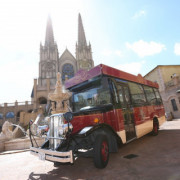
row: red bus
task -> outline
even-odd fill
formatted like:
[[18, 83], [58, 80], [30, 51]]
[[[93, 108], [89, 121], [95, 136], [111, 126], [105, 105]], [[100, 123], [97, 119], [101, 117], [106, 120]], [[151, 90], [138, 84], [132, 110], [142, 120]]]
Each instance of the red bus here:
[[[110, 152], [117, 152], [119, 145], [125, 144], [142, 136], [151, 132], [153, 135], [157, 135], [159, 127], [165, 120], [165, 114], [162, 102], [158, 89], [158, 84], [145, 79], [140, 75], [136, 76], [119, 70], [102, 64], [101, 64], [88, 71], [82, 71], [65, 83], [67, 89], [72, 92], [71, 105], [72, 109], [72, 113], [60, 114], [51, 116], [50, 135], [45, 144], [42, 146], [40, 151], [36, 148], [31, 148], [33, 153], [44, 152], [46, 156], [51, 149], [51, 156], [53, 156], [52, 150], [54, 150], [56, 156], [55, 158], [45, 159], [57, 162], [73, 162], [74, 157], [85, 156], [90, 156], [94, 159], [94, 163], [97, 168], [105, 168], [108, 162]], [[53, 122], [62, 120], [62, 116], [67, 120], [62, 123], [68, 124], [68, 130], [65, 132], [66, 125], [59, 135], [55, 130], [57, 127], [51, 123]]]

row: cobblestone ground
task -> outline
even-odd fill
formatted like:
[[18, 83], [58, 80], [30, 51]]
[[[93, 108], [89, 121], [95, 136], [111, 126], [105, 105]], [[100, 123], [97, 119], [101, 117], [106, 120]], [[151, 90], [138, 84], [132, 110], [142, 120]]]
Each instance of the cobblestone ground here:
[[[165, 123], [161, 128], [161, 130], [158, 136], [147, 135], [120, 148], [118, 153], [111, 154], [108, 166], [104, 169], [100, 170], [94, 167], [92, 159], [88, 158], [80, 158], [76, 161], [74, 165], [62, 165], [58, 167], [54, 167], [53, 163], [45, 161], [41, 161], [36, 157], [32, 156], [29, 152], [13, 153], [12, 154], [0, 155], [0, 180], [21, 180], [27, 179], [31, 180], [40, 179], [61, 179], [65, 180], [72, 179], [103, 179], [108, 180], [112, 179], [131, 180], [180, 180], [180, 145], [179, 141], [180, 137], [180, 119], [178, 120], [170, 121]], [[134, 154], [138, 156], [129, 160], [123, 157], [130, 154]]]

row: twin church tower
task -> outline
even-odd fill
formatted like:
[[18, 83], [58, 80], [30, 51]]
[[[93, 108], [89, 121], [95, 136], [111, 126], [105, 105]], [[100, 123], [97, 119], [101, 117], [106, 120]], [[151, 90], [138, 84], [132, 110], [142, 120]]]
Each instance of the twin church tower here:
[[91, 43], [87, 44], [87, 43], [83, 26], [81, 16], [79, 13], [78, 20], [78, 40], [76, 44], [76, 48], [75, 52], [76, 56], [75, 58], [68, 49], [66, 49], [59, 58], [59, 54], [58, 47], [54, 39], [54, 35], [53, 31], [52, 22], [50, 16], [48, 17], [46, 31], [45, 41], [44, 45], [40, 44], [40, 54], [39, 71], [39, 75], [38, 80], [34, 78], [34, 85], [31, 97], [34, 102], [34, 108], [36, 108], [40, 105], [45, 104], [47, 104], [48, 99], [47, 99], [49, 92], [51, 92], [54, 90], [56, 82], [56, 78], [57, 72], [60, 72], [62, 77], [62, 82], [65, 81], [65, 78], [72, 78], [78, 71], [82, 69], [84, 70], [88, 70], [94, 67], [94, 62], [92, 56]]

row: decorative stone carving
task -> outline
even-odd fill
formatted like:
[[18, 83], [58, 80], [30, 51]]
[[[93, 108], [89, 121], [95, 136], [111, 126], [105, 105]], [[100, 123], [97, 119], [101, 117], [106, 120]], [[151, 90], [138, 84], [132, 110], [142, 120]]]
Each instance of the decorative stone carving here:
[[0, 142], [2, 139], [2, 141], [6, 140], [10, 140], [11, 139], [16, 138], [16, 134], [18, 130], [18, 127], [15, 128], [13, 132], [12, 129], [12, 124], [10, 122], [6, 121], [5, 121], [2, 127], [2, 132], [0, 134]]
[[55, 102], [51, 102], [51, 107], [52, 111], [55, 111]]
[[63, 92], [63, 87], [61, 81], [61, 75], [58, 71], [57, 76], [57, 80], [54, 93], [49, 93], [48, 97], [51, 101], [55, 101], [56, 102], [56, 106], [55, 108], [55, 104], [54, 102], [50, 103], [52, 104], [52, 114], [59, 113], [63, 113], [68, 111], [68, 107], [67, 102], [64, 101], [68, 101], [68, 100], [71, 95], [71, 93], [64, 90]]
[[89, 70], [92, 68], [91, 62], [85, 59], [83, 60], [79, 60], [79, 65], [80, 69]]

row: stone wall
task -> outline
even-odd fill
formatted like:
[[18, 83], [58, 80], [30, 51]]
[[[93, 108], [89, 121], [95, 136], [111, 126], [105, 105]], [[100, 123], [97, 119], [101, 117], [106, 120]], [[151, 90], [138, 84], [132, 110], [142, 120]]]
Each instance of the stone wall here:
[[34, 113], [36, 112], [31, 113], [25, 112], [21, 112], [20, 115], [20, 124], [25, 127], [26, 126], [28, 125], [30, 120], [33, 119], [31, 120], [35, 120], [38, 114], [38, 112]]
[[[17, 150], [29, 149], [31, 145], [30, 138], [27, 138], [27, 137], [23, 139], [22, 138], [20, 139], [15, 139], [7, 141], [0, 141], [0, 152], [6, 151]], [[38, 145], [39, 146], [40, 146], [44, 143], [45, 139], [43, 138], [41, 138], [35, 137], [36, 141]], [[34, 143], [35, 148], [36, 147], [36, 143]]]
[[[33, 109], [33, 102], [29, 101], [21, 102], [17, 102], [17, 101], [13, 103], [6, 103], [0, 104], [0, 114], [4, 115], [2, 116], [4, 117], [0, 118], [0, 126], [2, 126], [5, 121], [8, 120], [10, 122], [17, 124], [19, 123], [20, 113], [23, 112], [31, 112]], [[8, 112], [12, 112], [14, 113], [14, 117], [12, 118], [7, 118], [6, 116]]]
[[[166, 113], [168, 116], [172, 116], [174, 118], [180, 118], [180, 65], [165, 65], [163, 66], [160, 65], [151, 71], [146, 75], [143, 77], [145, 78], [152, 81], [156, 81], [159, 85], [159, 90], [162, 98]], [[175, 110], [173, 109], [171, 100], [175, 100], [177, 106], [177, 110]]]

